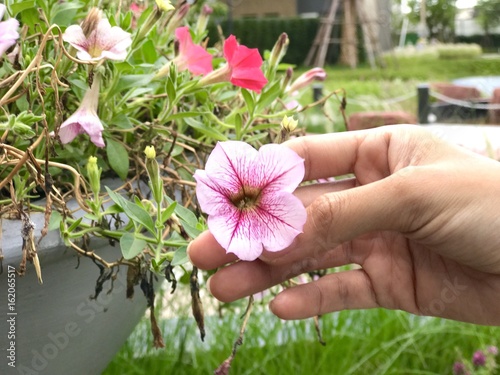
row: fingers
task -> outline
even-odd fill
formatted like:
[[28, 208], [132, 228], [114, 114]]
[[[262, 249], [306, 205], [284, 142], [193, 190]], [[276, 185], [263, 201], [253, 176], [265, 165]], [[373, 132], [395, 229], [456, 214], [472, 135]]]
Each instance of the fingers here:
[[351, 263], [349, 253], [346, 249], [340, 248], [332, 250], [332, 254], [328, 256], [324, 256], [320, 259], [306, 258], [291, 265], [289, 264], [274, 266], [259, 260], [251, 262], [237, 262], [219, 270], [208, 280], [208, 287], [212, 295], [223, 302], [231, 302], [267, 289], [289, 279], [309, 271], [334, 267], [345, 265]]
[[319, 197], [306, 208], [308, 216], [302, 232], [288, 248], [276, 253], [264, 252], [260, 258], [272, 264], [291, 264], [305, 258], [318, 258], [331, 249], [355, 239], [364, 234], [379, 231], [391, 231], [408, 232], [414, 226], [420, 225], [419, 213], [420, 209], [419, 203], [421, 199], [414, 196], [425, 193], [413, 188], [413, 176], [407, 179], [393, 176], [384, 179], [370, 184], [332, 193], [324, 194]]
[[340, 191], [352, 188], [356, 186], [356, 179], [352, 178], [347, 178], [341, 180], [321, 183], [313, 184], [299, 187], [295, 190], [294, 195], [298, 197], [306, 207], [310, 205], [315, 199], [324, 194]]
[[212, 270], [225, 264], [233, 262], [237, 260], [237, 256], [231, 253], [227, 253], [219, 244], [214, 237], [209, 231], [205, 231], [198, 236], [195, 240], [190, 243], [187, 250], [187, 254], [191, 262], [192, 263], [199, 268], [205, 270]]
[[376, 165], [374, 169], [383, 169], [386, 175], [389, 174], [387, 167], [387, 157], [391, 134], [389, 131], [377, 130], [370, 130], [341, 133], [333, 133], [322, 135], [318, 135], [296, 138], [283, 144], [291, 148], [301, 156], [305, 161], [305, 175], [304, 180], [308, 181], [317, 179], [343, 175], [356, 172], [357, 165], [366, 161]]
[[316, 281], [290, 288], [283, 291], [271, 302], [270, 308], [273, 313], [282, 319], [302, 319], [325, 314], [331, 312], [349, 309], [366, 309], [379, 307], [369, 278], [363, 270], [359, 269], [338, 273], [330, 274], [323, 277]]

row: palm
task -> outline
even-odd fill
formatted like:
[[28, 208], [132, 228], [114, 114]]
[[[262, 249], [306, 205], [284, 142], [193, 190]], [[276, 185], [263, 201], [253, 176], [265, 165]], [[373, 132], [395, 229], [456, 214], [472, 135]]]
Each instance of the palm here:
[[352, 241], [352, 261], [361, 265], [369, 280], [377, 302], [381, 307], [404, 310], [416, 314], [438, 316], [458, 320], [478, 323], [479, 316], [482, 324], [498, 324], [498, 312], [491, 308], [491, 302], [487, 296], [500, 291], [500, 276], [481, 272], [462, 265], [400, 235], [392, 232], [381, 232]]

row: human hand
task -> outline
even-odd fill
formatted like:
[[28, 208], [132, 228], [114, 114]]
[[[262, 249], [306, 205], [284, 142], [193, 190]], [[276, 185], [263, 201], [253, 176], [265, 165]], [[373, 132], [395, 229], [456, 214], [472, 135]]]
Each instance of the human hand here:
[[346, 309], [384, 308], [405, 310], [414, 314], [436, 316], [480, 324], [500, 326], [500, 163], [474, 154], [444, 142], [417, 126], [390, 126], [364, 131], [332, 134], [297, 138], [285, 144], [304, 158], [306, 170], [305, 182], [351, 174], [355, 177], [328, 183], [314, 183], [298, 188], [295, 193], [307, 207], [308, 217], [303, 233], [285, 250], [275, 253], [266, 252], [255, 262], [237, 262], [234, 254], [227, 254], [209, 232], [204, 232], [189, 246], [189, 255], [194, 265], [202, 269], [212, 269], [231, 263], [214, 274], [209, 281], [210, 292], [221, 301], [230, 302], [266, 289], [305, 272], [357, 263], [361, 268], [326, 275], [318, 280], [283, 290], [271, 303], [271, 310], [282, 319], [299, 319]]

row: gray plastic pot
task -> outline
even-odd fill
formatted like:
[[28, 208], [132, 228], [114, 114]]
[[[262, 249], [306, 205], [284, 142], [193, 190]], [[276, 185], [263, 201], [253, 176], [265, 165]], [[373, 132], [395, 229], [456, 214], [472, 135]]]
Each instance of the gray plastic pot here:
[[[37, 249], [42, 270], [43, 284], [38, 283], [34, 267], [29, 262], [25, 277], [20, 277], [13, 269], [18, 269], [22, 255], [21, 221], [1, 219], [1, 231], [0, 243], [3, 254], [3, 267], [0, 279], [0, 374], [53, 375], [87, 375], [100, 374], [117, 353], [146, 311], [146, 300], [140, 289], [136, 287], [133, 299], [126, 299], [126, 267], [122, 266], [111, 290], [111, 282], [105, 282], [103, 290], [96, 300], [90, 298], [94, 295], [96, 281], [99, 275], [99, 268], [90, 259], [82, 257], [79, 262], [75, 251], [65, 246], [58, 231], [51, 231], [42, 240]], [[91, 248], [104, 259], [115, 260], [120, 256], [119, 244], [113, 247], [107, 240], [94, 238], [91, 242]], [[37, 242], [44, 219], [42, 213], [35, 213], [30, 216], [36, 226], [35, 233]]]

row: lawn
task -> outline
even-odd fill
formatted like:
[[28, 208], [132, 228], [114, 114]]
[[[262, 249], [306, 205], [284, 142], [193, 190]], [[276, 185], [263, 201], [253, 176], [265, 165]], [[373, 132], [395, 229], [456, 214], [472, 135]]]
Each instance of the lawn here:
[[[474, 350], [499, 343], [500, 328], [484, 327], [433, 318], [418, 317], [399, 311], [374, 310], [341, 312], [322, 317], [320, 322], [326, 346], [322, 346], [317, 340], [313, 320], [284, 322], [273, 316], [263, 307], [257, 309], [251, 317], [244, 340], [231, 369], [231, 374], [297, 374], [344, 374], [450, 374], [454, 362], [462, 355], [467, 359], [471, 358]], [[207, 318], [207, 336], [204, 343], [200, 342], [194, 322], [189, 318], [180, 318], [163, 321], [163, 329], [167, 348], [159, 351], [148, 349], [150, 340], [147, 321], [143, 321], [103, 375], [111, 375], [174, 374], [178, 375], [209, 374], [228, 356], [241, 323], [239, 312], [225, 314], [222, 318], [212, 316]]]
[[[347, 103], [346, 112], [347, 117], [353, 113], [367, 111], [405, 111], [417, 115], [417, 86], [422, 83], [439, 82], [449, 82], [460, 77], [500, 75], [500, 55], [492, 58], [469, 58], [446, 60], [429, 57], [396, 58], [389, 55], [385, 60], [387, 65], [385, 69], [372, 70], [369, 66], [362, 66], [356, 69], [351, 69], [337, 66], [327, 68], [328, 78], [324, 83], [323, 93], [327, 94], [332, 91], [341, 89], [345, 91]], [[304, 123], [308, 125], [310, 131], [319, 133], [344, 130], [345, 126], [339, 110], [339, 101], [332, 97], [326, 104], [324, 108], [324, 113], [318, 114], [313, 112], [303, 117]], [[310, 101], [312, 96], [311, 92], [306, 92], [299, 102], [304, 104]]]
[[[399, 311], [374, 310], [341, 312], [323, 316], [320, 321], [325, 347], [318, 342], [313, 320], [283, 322], [268, 312], [264, 303], [256, 307], [249, 321], [243, 345], [239, 350], [231, 368], [231, 374], [319, 374], [451, 374], [453, 363], [462, 357], [469, 361], [477, 349], [500, 344], [500, 327], [485, 327], [433, 318], [418, 317]], [[188, 309], [181, 309], [161, 320], [166, 348], [161, 350], [152, 349], [148, 320], [144, 318], [103, 375], [182, 374], [210, 374], [229, 354], [240, 327], [242, 304], [220, 316], [213, 310], [206, 318], [206, 340], [201, 342], [193, 319], [188, 316]], [[416, 87], [420, 82], [448, 81], [461, 77], [479, 75], [498, 75], [500, 71], [500, 60], [479, 58], [448, 61], [425, 58], [416, 58], [395, 60], [388, 57], [386, 69], [374, 71], [367, 67], [352, 69], [337, 67], [327, 68], [328, 78], [324, 83], [324, 94], [337, 89], [345, 90], [347, 101], [347, 114], [363, 110], [400, 109], [416, 113]], [[343, 130], [343, 123], [339, 112], [337, 99], [330, 98], [323, 113], [315, 113], [302, 118], [309, 130], [318, 132]], [[306, 105], [312, 95], [310, 91], [300, 101]], [[204, 301], [215, 304], [204, 291]], [[299, 69], [297, 74], [305, 70]]]

